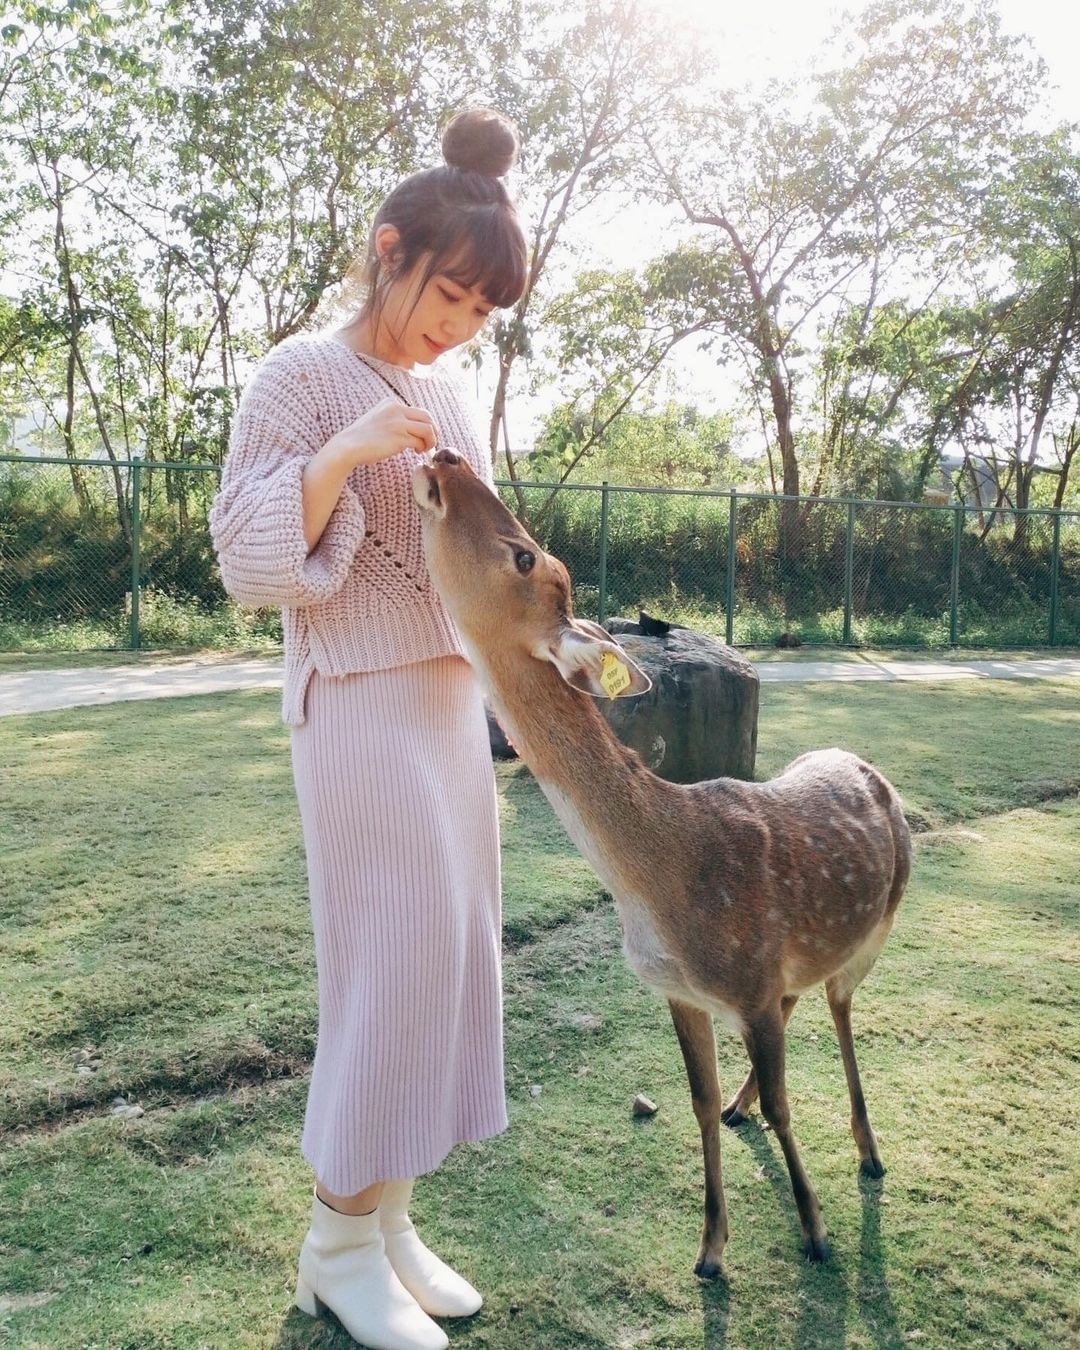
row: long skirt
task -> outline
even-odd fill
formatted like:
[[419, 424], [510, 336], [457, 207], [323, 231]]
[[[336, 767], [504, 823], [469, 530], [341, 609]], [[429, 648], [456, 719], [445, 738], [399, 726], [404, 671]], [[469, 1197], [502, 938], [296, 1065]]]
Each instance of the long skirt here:
[[499, 843], [494, 777], [482, 698], [470, 666], [460, 657], [451, 656], [391, 669], [332, 678], [315, 673], [307, 689], [304, 724], [292, 731], [292, 762], [305, 842], [318, 978], [318, 1037], [301, 1147], [321, 1183], [335, 1194], [352, 1194], [375, 1182], [413, 1177], [436, 1168], [456, 1142], [489, 1137], [507, 1128], [503, 1067]]

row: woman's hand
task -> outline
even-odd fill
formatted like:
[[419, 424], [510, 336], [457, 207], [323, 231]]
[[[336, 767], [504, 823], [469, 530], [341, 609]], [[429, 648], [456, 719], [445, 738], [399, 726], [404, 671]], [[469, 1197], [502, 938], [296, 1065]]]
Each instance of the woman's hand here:
[[430, 415], [423, 409], [404, 404], [398, 399], [388, 397], [331, 437], [324, 448], [351, 468], [372, 464], [407, 450], [423, 453], [434, 449], [437, 442], [437, 431]]
[[407, 450], [423, 453], [434, 448], [437, 442], [437, 432], [431, 417], [425, 410], [406, 405], [394, 398], [388, 397], [330, 438], [305, 466], [302, 477], [303, 526], [306, 545], [309, 553], [320, 539], [348, 477], [354, 468], [372, 464]]

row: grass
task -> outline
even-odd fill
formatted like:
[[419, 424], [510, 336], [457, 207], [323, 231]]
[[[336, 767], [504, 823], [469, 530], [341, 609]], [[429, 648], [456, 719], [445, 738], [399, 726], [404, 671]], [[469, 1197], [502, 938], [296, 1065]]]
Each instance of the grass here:
[[940, 650], [901, 648], [854, 648], [815, 646], [804, 646], [794, 649], [749, 646], [740, 650], [755, 664], [767, 662], [819, 662], [867, 664], [884, 661], [965, 663], [972, 661], [984, 662], [990, 660], [1025, 661], [1075, 657], [1075, 649], [1058, 647], [994, 650], [979, 648], [951, 648]]
[[27, 652], [0, 652], [0, 675], [62, 669], [97, 668], [149, 665], [172, 665], [194, 661], [203, 664], [219, 664], [254, 658], [263, 659], [281, 659], [282, 651], [280, 644], [275, 646], [229, 649], [198, 647], [141, 648], [138, 652], [127, 649], [118, 650]]
[[[164, 591], [144, 586], [140, 601], [140, 646], [150, 648], [218, 647], [223, 648], [257, 648], [281, 646], [281, 618], [276, 610], [249, 610], [229, 600], [212, 610], [191, 599], [178, 599]], [[10, 609], [0, 610], [0, 651], [40, 654], [83, 651], [110, 651], [130, 646], [130, 618], [119, 608], [94, 616], [65, 613], [51, 617], [30, 619], [16, 615]]]
[[[803, 1263], [782, 1157], [756, 1119], [722, 1141], [733, 1236], [727, 1285], [702, 1286], [692, 1275], [701, 1200], [700, 1144], [667, 1011], [623, 966], [615, 915], [520, 766], [499, 768], [504, 845], [506, 1056], [511, 1129], [497, 1139], [457, 1148], [437, 1175], [418, 1184], [416, 1214], [430, 1240], [487, 1292], [483, 1314], [451, 1331], [453, 1345], [498, 1347], [1027, 1346], [1063, 1345], [1076, 1330], [1078, 1185], [1070, 1142], [1080, 1098], [1076, 1072], [1080, 847], [1080, 708], [1075, 681], [903, 686], [763, 685], [759, 769], [768, 774], [808, 747], [839, 742], [868, 755], [895, 780], [918, 824], [951, 827], [924, 843], [894, 936], [856, 1001], [856, 1032], [870, 1109], [889, 1171], [883, 1183], [859, 1182], [838, 1052], [822, 998], [804, 998], [790, 1025], [789, 1083], [797, 1132], [829, 1226], [836, 1258], [822, 1269]], [[5, 877], [0, 942], [0, 1340], [15, 1347], [342, 1347], [350, 1343], [331, 1321], [314, 1323], [288, 1306], [310, 1181], [297, 1149], [316, 1015], [300, 833], [276, 694], [248, 692], [0, 719], [0, 873]], [[730, 1094], [745, 1071], [740, 1045], [720, 1037], [721, 1078]], [[661, 1106], [652, 1120], [632, 1119], [629, 1103], [642, 1090]], [[118, 1094], [145, 1107], [143, 1118], [124, 1122], [109, 1113]]]
[[[141, 646], [167, 648], [207, 647], [247, 649], [280, 646], [280, 620], [275, 610], [251, 611], [228, 601], [212, 611], [192, 599], [176, 599], [163, 591], [145, 590], [140, 605]], [[23, 652], [35, 655], [122, 650], [129, 645], [129, 619], [120, 609], [100, 616], [59, 615], [45, 619], [31, 619], [0, 610], [0, 652]], [[796, 634], [805, 645], [842, 650], [845, 630], [843, 607], [786, 616], [777, 603], [738, 603], [733, 616], [733, 640], [737, 645], [771, 647], [782, 631]], [[1034, 647], [1048, 640], [1048, 609], [1040, 604], [1025, 604], [1021, 609], [1009, 608], [1004, 598], [999, 609], [987, 611], [965, 603], [958, 613], [958, 638], [973, 651]], [[907, 610], [853, 615], [850, 635], [859, 648], [937, 651], [948, 650], [951, 629], [949, 613], [926, 615]], [[656, 594], [642, 590], [634, 579], [625, 602], [615, 592], [607, 596], [606, 613], [636, 616], [640, 608], [651, 614], [723, 639], [727, 630], [723, 601], [673, 588]], [[1061, 648], [1074, 651], [1080, 639], [1077, 605], [1070, 600], [1062, 603], [1056, 635]], [[599, 589], [587, 583], [575, 585], [575, 609], [584, 616], [598, 613]]]

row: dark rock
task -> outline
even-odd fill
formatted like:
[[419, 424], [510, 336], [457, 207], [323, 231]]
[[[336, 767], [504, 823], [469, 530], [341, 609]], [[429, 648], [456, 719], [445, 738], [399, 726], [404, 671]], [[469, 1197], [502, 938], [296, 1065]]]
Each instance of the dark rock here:
[[605, 625], [631, 658], [650, 676], [654, 686], [642, 696], [597, 701], [600, 709], [619, 739], [637, 751], [652, 770], [670, 781], [688, 783], [724, 776], [752, 779], [756, 752], [759, 678], [752, 664], [736, 650], [713, 638], [673, 624], [665, 634], [644, 634], [641, 623], [613, 616]]
[[517, 758], [517, 752], [508, 740], [502, 728], [490, 707], [485, 703], [491, 752], [494, 759], [499, 760], [511, 760]]
[[[618, 737], [641, 755], [648, 767], [670, 781], [688, 783], [724, 776], [752, 779], [756, 752], [758, 700], [758, 676], [750, 662], [734, 649], [713, 638], [642, 612], [638, 621], [612, 617], [605, 625], [654, 683], [650, 692], [636, 697], [598, 701], [599, 708]], [[496, 760], [512, 760], [518, 755], [489, 707], [487, 713], [491, 753]]]
[[643, 636], [663, 636], [670, 632], [673, 627], [682, 627], [654, 617], [649, 615], [644, 611], [639, 611], [638, 626]]

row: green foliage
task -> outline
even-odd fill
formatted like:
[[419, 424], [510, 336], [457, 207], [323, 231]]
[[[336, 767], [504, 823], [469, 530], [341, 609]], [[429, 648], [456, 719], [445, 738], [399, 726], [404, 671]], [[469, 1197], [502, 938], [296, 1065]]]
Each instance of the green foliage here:
[[[635, 616], [640, 607], [664, 618], [722, 636], [726, 630], [729, 499], [725, 496], [610, 491], [606, 613]], [[736, 506], [734, 641], [771, 644], [784, 629], [797, 631], [806, 642], [842, 642], [847, 507], [824, 504], [801, 505], [803, 545], [794, 555], [783, 548], [780, 505], [774, 498], [740, 498]], [[939, 646], [949, 643], [953, 512], [866, 503], [856, 509], [852, 548], [852, 630], [854, 640], [864, 644]], [[1047, 640], [1053, 535], [1045, 518], [1037, 518], [1026, 548], [1018, 551], [1005, 524], [980, 537], [976, 515], [968, 516], [961, 538], [959, 585], [960, 640], [976, 645], [1027, 645]], [[531, 529], [546, 549], [565, 561], [574, 581], [575, 607], [593, 617], [599, 604], [600, 503], [598, 491], [562, 489], [539, 517], [535, 511], [549, 496], [544, 489], [519, 487]], [[1058, 642], [1080, 641], [1080, 518], [1065, 516], [1060, 537]], [[507, 505], [516, 506], [517, 492], [502, 489]]]
[[[349, 267], [377, 201], [406, 172], [436, 160], [437, 128], [478, 89], [517, 119], [524, 135], [519, 189], [533, 253], [528, 294], [491, 326], [500, 364], [492, 425], [498, 433], [529, 360], [528, 384], [555, 401], [528, 474], [642, 484], [723, 486], [742, 477], [716, 447], [745, 438], [746, 426], [657, 402], [659, 380], [684, 340], [707, 334], [730, 385], [734, 373], [787, 491], [919, 499], [945, 445], [1000, 459], [999, 485], [1005, 504], [1076, 503], [1079, 293], [1076, 128], [1034, 129], [1024, 122], [1039, 71], [985, 3], [877, 0], [839, 30], [805, 78], [752, 91], [715, 89], [707, 45], [675, 42], [663, 16], [620, 0], [591, 0], [573, 13], [539, 0], [479, 0], [353, 7], [345, 16], [329, 1], [80, 2], [61, 6], [17, 5], [3, 31], [0, 163], [13, 188], [0, 208], [0, 255], [18, 290], [0, 301], [0, 412], [13, 418], [32, 410], [45, 422], [42, 448], [86, 457], [219, 464], [249, 360], [350, 300]], [[130, 487], [121, 470], [73, 476], [74, 506], [43, 513], [40, 541], [14, 505], [18, 547], [3, 562], [9, 623], [66, 621], [122, 632]], [[145, 563], [153, 592], [189, 613], [221, 610], [195, 479], [169, 471], [147, 509]], [[772, 579], [744, 597], [744, 611], [800, 613], [795, 582], [822, 614], [835, 610], [836, 545], [801, 529], [799, 509], [784, 509]], [[598, 267], [581, 240], [604, 209], [608, 228], [659, 202], [671, 208], [656, 256], [630, 268]], [[700, 546], [685, 533], [687, 556], [644, 593], [694, 602], [686, 579], [699, 569]], [[899, 568], [892, 610], [867, 610], [893, 621], [913, 571]], [[1029, 570], [1043, 582], [1045, 566], [1016, 557], [997, 570]], [[994, 614], [989, 589], [978, 589], [979, 612]], [[590, 559], [585, 538], [567, 545]], [[796, 566], [804, 545], [820, 553]], [[1012, 527], [1022, 551], [1026, 521]]]
[[582, 446], [595, 437], [582, 469], [591, 482], [607, 481], [625, 485], [683, 487], [728, 487], [742, 469], [731, 453], [732, 419], [726, 414], [704, 414], [694, 407], [670, 401], [653, 411], [625, 412], [600, 432], [577, 404], [561, 404], [548, 415], [536, 439], [534, 451], [519, 469], [538, 482], [561, 478], [566, 467], [580, 460]]
[[[0, 476], [0, 648], [25, 650], [123, 646], [129, 641], [131, 555], [110, 512], [107, 468], [99, 465], [88, 478], [85, 509], [76, 509], [69, 481], [51, 467], [11, 465]], [[640, 608], [720, 636], [726, 632], [730, 498], [725, 494], [613, 489], [608, 494], [606, 612], [634, 614]], [[281, 640], [278, 612], [245, 610], [228, 599], [222, 588], [205, 521], [217, 473], [175, 472], [171, 501], [164, 469], [143, 468], [140, 629], [147, 645], [245, 647]], [[733, 636], [738, 643], [771, 643], [784, 629], [794, 629], [808, 642], [842, 642], [848, 508], [824, 503], [799, 504], [804, 546], [794, 554], [784, 548], [780, 505], [774, 497], [737, 498]], [[944, 645], [949, 641], [953, 512], [868, 503], [856, 507], [852, 540], [851, 636], [862, 644]], [[982, 530], [977, 512], [967, 515], [959, 557], [960, 640], [977, 645], [1027, 645], [1048, 641], [1054, 531], [1048, 517], [1032, 517], [1020, 548], [1007, 518]], [[507, 503], [516, 510], [520, 496], [531, 531], [570, 570], [578, 612], [595, 617], [600, 606], [601, 492], [591, 489], [549, 489], [524, 482], [502, 489]], [[1080, 516], [1063, 515], [1060, 528], [1057, 642], [1080, 642]], [[686, 418], [685, 410], [668, 410], [657, 419], [628, 419], [629, 443], [650, 456], [669, 417], [687, 434], [716, 429], [715, 420]]]
[[[126, 645], [129, 639], [131, 552], [111, 513], [106, 467], [89, 469], [83, 508], [77, 506], [69, 478], [49, 466], [0, 465], [0, 647], [29, 649]], [[225, 596], [208, 533], [206, 512], [217, 474], [179, 473], [173, 491], [185, 500], [182, 527], [166, 492], [157, 490], [152, 470], [144, 470], [145, 493], [141, 537], [140, 630], [148, 646], [244, 646], [280, 640], [280, 619], [276, 611], [247, 611]]]
[[[854, 1003], [855, 1036], [869, 1108], [889, 1171], [884, 1184], [859, 1185], [840, 1058], [823, 998], [806, 996], [789, 1024], [787, 1070], [795, 1129], [834, 1244], [834, 1261], [821, 1269], [804, 1263], [782, 1155], [757, 1118], [721, 1141], [731, 1225], [729, 1286], [702, 1286], [690, 1273], [700, 1229], [702, 1170], [699, 1134], [667, 1009], [625, 967], [615, 914], [528, 775], [517, 766], [497, 772], [504, 858], [506, 1070], [511, 1129], [497, 1138], [456, 1148], [436, 1174], [418, 1182], [414, 1217], [427, 1242], [484, 1289], [485, 1309], [453, 1330], [454, 1343], [511, 1350], [608, 1350], [620, 1344], [752, 1347], [1009, 1344], [1023, 1350], [1068, 1342], [1075, 1207], [1071, 1125], [1080, 1104], [1071, 1047], [1077, 1011], [1075, 876], [1080, 865], [1080, 810], [1046, 765], [1076, 764], [1080, 726], [1071, 683], [1034, 680], [907, 685], [763, 686], [758, 760], [765, 775], [814, 745], [841, 743], [870, 758], [900, 786], [912, 817], [932, 827], [965, 824], [922, 843], [895, 930]], [[5, 1132], [0, 1143], [0, 1335], [15, 1350], [83, 1344], [169, 1349], [349, 1346], [333, 1318], [313, 1323], [289, 1306], [312, 1180], [297, 1148], [316, 1025], [314, 971], [301, 839], [277, 695], [251, 692], [0, 719], [0, 776], [10, 789], [0, 831], [10, 881], [0, 922], [0, 1064]], [[728, 1097], [747, 1067], [739, 1039], [718, 1035], [720, 1079]], [[143, 1118], [124, 1122], [109, 1113], [118, 1092], [146, 1108]], [[629, 1103], [642, 1090], [660, 1104], [652, 1120], [634, 1121]], [[1023, 729], [1003, 757], [1002, 728]]]

